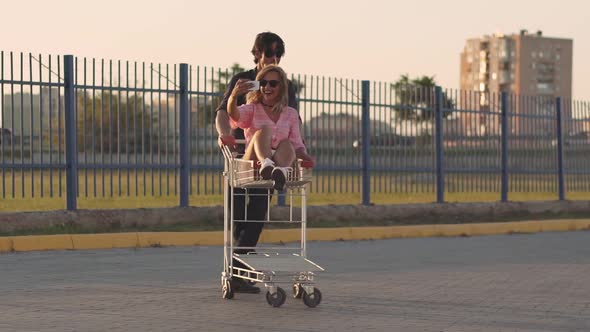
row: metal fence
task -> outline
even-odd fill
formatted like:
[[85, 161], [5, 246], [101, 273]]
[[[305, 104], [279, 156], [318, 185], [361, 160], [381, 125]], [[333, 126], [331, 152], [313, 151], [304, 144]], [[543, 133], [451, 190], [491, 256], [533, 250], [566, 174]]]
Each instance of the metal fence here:
[[[18, 199], [65, 197], [67, 210], [77, 209], [77, 198], [177, 196], [180, 206], [188, 206], [190, 197], [222, 193], [222, 157], [217, 146], [217, 134], [214, 126], [215, 110], [232, 75], [232, 71], [182, 64], [176, 65], [0, 52], [0, 128], [0, 197]], [[432, 194], [433, 200], [444, 203], [446, 193], [497, 192], [499, 200], [506, 201], [513, 192], [549, 192], [564, 200], [568, 192], [590, 192], [590, 139], [590, 111], [587, 103], [558, 98], [522, 96], [415, 86], [306, 75], [291, 75], [297, 87], [299, 107], [307, 147], [316, 159], [315, 178], [309, 190], [319, 193], [358, 193], [362, 204], [371, 204], [371, 193]]]

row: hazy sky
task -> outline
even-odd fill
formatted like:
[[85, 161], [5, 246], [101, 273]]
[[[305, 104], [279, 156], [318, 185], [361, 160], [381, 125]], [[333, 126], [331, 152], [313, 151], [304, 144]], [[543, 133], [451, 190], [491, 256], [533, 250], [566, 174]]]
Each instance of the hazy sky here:
[[74, 0], [34, 0], [26, 1], [2, 0], [2, 17], [0, 21], [0, 50], [58, 55], [69, 54], [85, 57], [167, 63], [179, 63], [226, 68], [237, 62], [248, 68], [253, 66], [250, 50], [255, 35], [262, 31], [273, 31], [282, 36], [286, 43], [286, 54], [281, 63], [289, 73], [321, 75], [342, 78], [394, 81], [402, 74], [407, 73], [411, 76], [434, 75], [437, 82], [445, 87], [459, 88], [459, 55], [466, 39], [497, 32], [508, 34], [527, 28], [531, 33], [542, 29], [544, 36], [570, 38], [574, 39], [573, 84], [573, 98], [590, 101], [590, 0], [499, 0], [491, 1], [461, 0], [433, 1], [361, 0], [352, 1], [338, 0], [257, 1], [231, 0], [104, 0], [96, 1]]

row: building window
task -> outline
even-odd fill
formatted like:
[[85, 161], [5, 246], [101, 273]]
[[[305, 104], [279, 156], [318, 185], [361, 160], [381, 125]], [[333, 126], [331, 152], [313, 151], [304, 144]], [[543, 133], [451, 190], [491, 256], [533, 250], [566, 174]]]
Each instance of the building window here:
[[549, 83], [537, 83], [537, 88], [538, 92], [543, 93], [552, 93], [553, 91], [553, 85]]
[[534, 60], [535, 59], [537, 54], [535, 54], [537, 53], [533, 51], [532, 53], [531, 51], [531, 56]]

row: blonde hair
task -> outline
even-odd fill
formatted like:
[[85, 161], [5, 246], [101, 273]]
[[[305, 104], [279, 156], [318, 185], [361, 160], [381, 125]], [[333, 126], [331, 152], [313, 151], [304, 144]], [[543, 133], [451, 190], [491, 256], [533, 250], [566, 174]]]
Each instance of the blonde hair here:
[[[288, 84], [287, 75], [282, 68], [276, 65], [266, 65], [257, 73], [256, 80], [260, 81], [264, 76], [270, 72], [274, 72], [278, 73], [280, 82], [279, 99], [273, 107], [272, 111], [278, 113], [282, 111], [284, 107], [288, 106], [288, 102], [289, 98], [288, 93]], [[247, 103], [262, 103], [262, 94], [260, 89], [247, 93]]]

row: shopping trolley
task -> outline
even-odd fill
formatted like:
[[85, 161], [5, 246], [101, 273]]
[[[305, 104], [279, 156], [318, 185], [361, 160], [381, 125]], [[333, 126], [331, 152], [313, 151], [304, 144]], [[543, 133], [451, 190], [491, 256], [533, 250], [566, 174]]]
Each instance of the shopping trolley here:
[[[233, 232], [235, 223], [244, 222], [262, 222], [260, 221], [248, 221], [247, 214], [243, 221], [234, 219], [234, 188], [240, 188], [245, 189], [245, 199], [248, 200], [248, 189], [266, 189], [268, 202], [270, 203], [273, 186], [272, 180], [265, 180], [260, 177], [259, 172], [260, 164], [256, 161], [240, 159], [237, 154], [229, 148], [237, 142], [224, 140], [222, 148], [224, 159], [224, 264], [221, 278], [222, 298], [231, 300], [234, 296], [231, 282], [232, 278], [241, 278], [244, 282], [257, 283], [264, 283], [266, 290], [266, 300], [272, 307], [280, 307], [286, 300], [286, 291], [278, 285], [285, 284], [292, 286], [293, 297], [301, 300], [309, 307], [315, 307], [321, 302], [322, 294], [315, 286], [315, 277], [317, 272], [325, 270], [321, 267], [307, 258], [306, 245], [306, 224], [307, 220], [306, 185], [311, 182], [312, 170], [311, 163], [300, 160], [296, 161], [288, 175], [285, 189], [289, 202], [288, 218], [279, 218], [271, 219], [269, 203], [265, 223], [288, 223], [300, 225], [301, 233], [300, 240], [295, 245], [255, 247], [239, 247], [234, 245]], [[300, 213], [294, 212], [294, 204], [300, 201]], [[247, 268], [234, 266], [234, 260], [238, 261]], [[237, 254], [236, 250], [245, 251], [252, 250], [246, 254]]]

